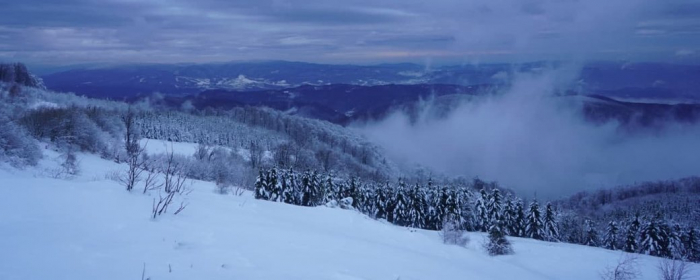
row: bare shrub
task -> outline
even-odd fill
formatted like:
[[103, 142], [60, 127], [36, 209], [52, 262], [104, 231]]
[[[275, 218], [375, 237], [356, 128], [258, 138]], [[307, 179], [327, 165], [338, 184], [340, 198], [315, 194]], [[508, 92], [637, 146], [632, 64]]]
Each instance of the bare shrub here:
[[[159, 187], [158, 198], [159, 199], [153, 198], [152, 217], [154, 219], [158, 216], [167, 213], [169, 207], [174, 201], [176, 196], [186, 196], [191, 192], [186, 185], [187, 178], [185, 175], [185, 168], [180, 164], [175, 161], [174, 152], [171, 148], [166, 159], [165, 166], [162, 172], [164, 179], [162, 185], [162, 189]], [[183, 199], [174, 213], [176, 215], [185, 209], [188, 205]]]
[[685, 280], [690, 279], [690, 264], [681, 260], [673, 259], [664, 259], [659, 262], [658, 268], [661, 279], [666, 280]]
[[442, 229], [439, 233], [442, 239], [445, 244], [462, 246], [463, 247], [467, 245], [469, 241], [468, 235], [466, 237], [465, 231], [461, 228], [459, 224], [453, 216], [447, 216], [443, 221]]
[[637, 257], [631, 254], [623, 254], [618, 261], [618, 263], [613, 267], [608, 267], [602, 272], [600, 274], [601, 279], [606, 280], [630, 280], [638, 278], [640, 274], [639, 273], [637, 267]]

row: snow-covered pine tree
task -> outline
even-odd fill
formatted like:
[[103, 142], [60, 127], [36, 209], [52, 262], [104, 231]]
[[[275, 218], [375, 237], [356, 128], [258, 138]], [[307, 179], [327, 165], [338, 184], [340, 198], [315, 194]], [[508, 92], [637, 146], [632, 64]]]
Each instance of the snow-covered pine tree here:
[[417, 228], [426, 228], [425, 221], [425, 212], [426, 206], [425, 195], [422, 190], [417, 183], [411, 191], [410, 190], [409, 203], [410, 205], [408, 214], [409, 218], [410, 227]]
[[270, 175], [270, 186], [272, 190], [271, 200], [274, 201], [278, 202], [282, 202], [282, 179], [279, 173], [276, 168], [272, 168]]
[[387, 195], [387, 191], [385, 188], [378, 186], [375, 192], [376, 192], [376, 196], [374, 210], [374, 218], [377, 219], [386, 219], [387, 217], [387, 202], [388, 200]]
[[322, 204], [323, 202], [325, 194], [324, 193], [324, 188], [321, 186], [320, 177], [317, 171], [313, 171], [310, 178], [309, 182], [310, 186], [310, 206], [317, 206]]
[[280, 178], [281, 188], [281, 192], [280, 201], [284, 203], [291, 204], [295, 204], [296, 202], [295, 196], [296, 194], [293, 188], [293, 170], [292, 169], [284, 171], [280, 171], [281, 174]]
[[614, 221], [610, 221], [607, 226], [603, 241], [603, 247], [610, 250], [618, 250], [619, 248], [618, 244], [619, 244], [618, 238], [619, 232], [619, 228], [616, 222]]
[[502, 220], [494, 220], [489, 229], [489, 234], [488, 236], [489, 240], [486, 246], [488, 253], [492, 256], [510, 254], [513, 252], [510, 242], [506, 238], [504, 230], [504, 225]]
[[660, 256], [662, 257], [667, 255], [667, 244], [668, 240], [665, 240], [666, 234], [659, 223], [656, 219], [652, 219], [645, 224], [640, 233], [641, 234], [640, 251], [642, 253], [654, 256]]
[[551, 203], [547, 202], [544, 219], [544, 224], [545, 240], [552, 242], [559, 242], [559, 232], [558, 225], [556, 219], [556, 214]]
[[584, 242], [584, 245], [596, 247], [598, 247], [600, 243], [598, 231], [595, 222], [592, 220], [588, 219], [585, 223], [586, 226]]
[[486, 204], [487, 218], [486, 224], [489, 229], [491, 224], [501, 220], [502, 210], [502, 197], [498, 188], [493, 188], [491, 195], [488, 196], [488, 200]]
[[407, 199], [403, 182], [400, 182], [397, 191], [396, 189], [395, 202], [393, 209], [393, 223], [400, 226], [408, 226], [409, 222], [409, 206], [407, 202]]
[[524, 207], [522, 200], [518, 199], [517, 200], [515, 204], [515, 214], [516, 212], [515, 220], [513, 226], [513, 236], [519, 237], [523, 237], [527, 234], [525, 233], [526, 225], [526, 217]]
[[698, 235], [698, 231], [691, 225], [685, 232], [682, 237], [683, 248], [684, 256], [688, 261], [696, 262], [700, 262], [700, 247], [698, 243], [699, 240]]
[[311, 197], [312, 190], [310, 189], [312, 188], [311, 183], [311, 174], [309, 170], [308, 170], [303, 173], [303, 174], [301, 178], [300, 195], [301, 199], [301, 205], [304, 206], [311, 206], [311, 202], [312, 198]]
[[635, 253], [639, 251], [639, 244], [637, 236], [638, 236], [641, 223], [639, 220], [639, 216], [635, 214], [635, 217], [629, 224], [627, 228], [623, 249], [626, 252], [631, 253]]
[[268, 195], [267, 195], [265, 183], [267, 179], [266, 178], [262, 169], [258, 171], [260, 172], [259, 173], [255, 183], [255, 197], [256, 199], [267, 200], [269, 199]]
[[515, 206], [511, 196], [505, 198], [504, 208], [503, 211], [504, 231], [506, 235], [517, 236], [516, 219], [516, 215]]
[[323, 204], [325, 204], [331, 201], [335, 200], [337, 201], [338, 192], [336, 184], [334, 182], [333, 176], [330, 172], [326, 177], [324, 181], [323, 191], [325, 194]]
[[456, 197], [456, 192], [453, 190], [447, 190], [445, 193], [446, 195], [444, 211], [443, 217], [451, 216], [454, 221], [459, 225], [463, 224], [460, 205], [458, 205]]
[[476, 213], [475, 222], [477, 230], [482, 231], [486, 231], [488, 228], [488, 212], [486, 206], [488, 200], [488, 196], [484, 187], [480, 191], [480, 196], [476, 199], [475, 206]]
[[526, 223], [525, 236], [531, 238], [539, 240], [544, 240], [544, 236], [545, 236], [543, 223], [539, 207], [537, 200], [532, 200], [534, 201], [530, 204], [530, 208], [526, 218]]

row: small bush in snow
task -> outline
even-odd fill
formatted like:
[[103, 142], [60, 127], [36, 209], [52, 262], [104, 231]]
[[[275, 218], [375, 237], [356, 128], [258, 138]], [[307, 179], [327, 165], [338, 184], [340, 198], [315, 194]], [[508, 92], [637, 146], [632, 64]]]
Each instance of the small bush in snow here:
[[690, 279], [690, 264], [681, 260], [673, 259], [664, 259], [660, 261], [660, 262], [658, 267], [661, 279], [666, 280], [686, 280]]
[[467, 236], [465, 231], [461, 229], [458, 222], [453, 218], [445, 218], [443, 224], [442, 228], [440, 232], [440, 236], [442, 237], [443, 243], [451, 245], [456, 245], [464, 247], [468, 244], [469, 240], [468, 236]]
[[602, 280], [632, 280], [638, 278], [639, 274], [637, 270], [637, 260], [636, 256], [629, 254], [624, 254], [619, 260], [617, 264], [613, 267], [609, 267], [600, 274]]

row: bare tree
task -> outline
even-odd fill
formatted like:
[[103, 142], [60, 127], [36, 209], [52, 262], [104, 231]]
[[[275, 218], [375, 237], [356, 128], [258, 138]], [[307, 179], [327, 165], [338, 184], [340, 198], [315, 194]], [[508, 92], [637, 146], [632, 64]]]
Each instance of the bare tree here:
[[639, 277], [639, 273], [637, 269], [637, 257], [631, 254], [623, 254], [618, 261], [618, 263], [613, 267], [609, 267], [599, 274], [602, 280], [631, 280], [635, 279]]
[[684, 261], [676, 259], [664, 259], [659, 262], [658, 268], [662, 280], [686, 280], [690, 279], [690, 267], [688, 263]]
[[120, 182], [125, 185], [127, 191], [131, 191], [139, 180], [142, 172], [144, 171], [142, 167], [143, 162], [141, 155], [143, 154], [146, 144], [142, 147], [140, 146], [138, 134], [136, 133], [135, 114], [130, 108], [122, 117], [125, 127], [125, 134], [124, 138], [125, 142], [125, 148], [127, 159], [128, 169], [126, 173], [120, 178]]
[[[168, 207], [173, 203], [175, 196], [183, 196], [189, 194], [190, 190], [187, 189], [186, 184], [187, 179], [185, 175], [183, 166], [175, 161], [174, 152], [171, 147], [167, 157], [165, 167], [163, 171], [164, 180], [162, 191], [160, 188], [158, 200], [153, 199], [152, 216], [154, 219], [159, 215], [167, 213]], [[173, 213], [176, 215], [186, 208], [188, 204], [184, 201], [181, 201], [179, 208]]]

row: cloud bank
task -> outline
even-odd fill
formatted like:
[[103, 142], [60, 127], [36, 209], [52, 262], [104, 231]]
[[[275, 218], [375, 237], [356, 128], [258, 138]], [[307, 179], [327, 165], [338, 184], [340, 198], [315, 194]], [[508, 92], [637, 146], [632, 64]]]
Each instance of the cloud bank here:
[[686, 61], [697, 58], [697, 47], [700, 43], [700, 3], [694, 0], [659, 1], [653, 0], [580, 0], [568, 1], [546, 0], [450, 0], [430, 1], [408, 0], [403, 1], [337, 0], [203, 0], [199, 1], [163, 0], [25, 0], [4, 2], [0, 11], [0, 60], [18, 60], [33, 63], [58, 64], [102, 62], [202, 62], [261, 59], [279, 59], [337, 63], [369, 63], [399, 61], [471, 62], [551, 59], [588, 58]]
[[454, 176], [479, 177], [483, 179], [494, 180], [525, 195], [558, 196], [580, 191], [650, 180], [670, 179], [700, 174], [700, 126], [669, 124], [664, 130], [630, 132], [620, 129], [620, 125], [614, 122], [598, 125], [585, 122], [578, 108], [587, 97], [555, 97], [554, 92], [569, 85], [576, 71], [569, 69], [552, 69], [539, 73], [516, 74], [510, 88], [503, 93], [463, 103], [444, 117], [434, 117], [430, 101], [426, 103], [418, 120], [412, 122], [403, 112], [396, 112], [385, 119], [359, 128], [364, 134], [384, 148], [398, 162], [417, 163]]

